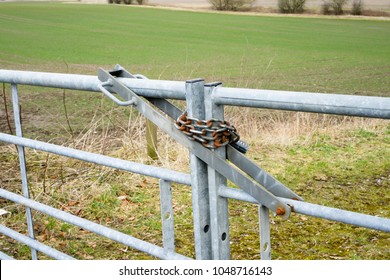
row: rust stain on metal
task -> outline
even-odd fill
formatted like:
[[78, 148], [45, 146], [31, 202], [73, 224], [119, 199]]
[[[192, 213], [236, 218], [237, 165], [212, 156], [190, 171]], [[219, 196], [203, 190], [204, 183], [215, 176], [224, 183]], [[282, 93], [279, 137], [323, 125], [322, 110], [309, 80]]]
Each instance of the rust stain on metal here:
[[286, 212], [284, 208], [280, 207], [278, 209], [277, 207], [276, 213], [277, 215], [281, 215], [281, 216], [285, 214]]

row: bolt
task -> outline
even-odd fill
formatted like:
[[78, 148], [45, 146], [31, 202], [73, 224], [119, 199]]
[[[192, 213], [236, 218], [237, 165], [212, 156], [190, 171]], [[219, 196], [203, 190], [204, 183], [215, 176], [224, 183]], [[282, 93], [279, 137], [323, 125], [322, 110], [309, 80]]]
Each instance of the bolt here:
[[279, 207], [278, 209], [277, 207], [276, 213], [277, 215], [281, 215], [281, 216], [285, 214], [286, 212], [284, 208], [283, 207]]

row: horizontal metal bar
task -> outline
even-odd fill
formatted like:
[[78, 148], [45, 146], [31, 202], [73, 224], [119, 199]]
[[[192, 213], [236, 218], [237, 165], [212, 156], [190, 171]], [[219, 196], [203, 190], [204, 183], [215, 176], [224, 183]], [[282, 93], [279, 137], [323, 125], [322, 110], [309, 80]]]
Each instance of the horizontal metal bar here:
[[[97, 76], [89, 75], [64, 74], [56, 73], [38, 72], [26, 71], [6, 70], [0, 69], [0, 82], [37, 86], [69, 89], [100, 92], [98, 85], [102, 83]], [[170, 81], [146, 79], [118, 78], [119, 80], [138, 94], [145, 97], [171, 99], [185, 99], [185, 82], [175, 81]]]
[[[215, 90], [214, 102], [218, 104], [284, 110], [344, 115], [377, 118], [390, 119], [390, 98], [382, 97], [330, 94], [269, 90], [234, 88], [221, 87]], [[98, 85], [100, 82], [97, 76], [87, 75], [63, 74], [25, 71], [5, 70], [0, 69], [0, 82], [40, 86], [100, 92]], [[153, 98], [176, 99], [185, 100], [185, 82], [144, 79], [118, 78], [118, 80], [130, 88], [136, 93], [141, 96]]]
[[[318, 205], [305, 202], [282, 198], [279, 198], [289, 205], [293, 212], [306, 215], [320, 218], [344, 223], [362, 227], [386, 232], [390, 232], [390, 219], [368, 215], [345, 210]], [[219, 195], [223, 196], [223, 197], [235, 199], [257, 204], [259, 203], [251, 196], [241, 190], [225, 187], [220, 189]]]
[[191, 185], [191, 180], [190, 176], [191, 175], [167, 169], [133, 162], [111, 157], [101, 155], [66, 147], [30, 139], [24, 138], [2, 133], [0, 133], [0, 141], [28, 147], [34, 149], [68, 157], [101, 165], [148, 176], [163, 179], [167, 181], [174, 182], [186, 185]]
[[47, 255], [48, 256], [58, 260], [74, 260], [76, 259], [66, 254], [46, 245], [40, 242], [20, 233], [0, 224], [0, 233], [1, 233], [30, 247]]
[[108, 238], [115, 241], [161, 259], [191, 259], [187, 257], [173, 252], [166, 252], [163, 248], [145, 241], [141, 240], [115, 230], [68, 213], [30, 199], [24, 198], [24, 197], [0, 188], [0, 197], [4, 198], [31, 208], [40, 212], [58, 219], [70, 224], [77, 226], [89, 231]]
[[247, 89], [237, 88], [219, 88], [215, 90], [214, 100], [215, 104], [238, 106], [262, 108], [283, 110], [309, 112], [317, 113], [343, 115], [376, 118], [390, 119], [390, 98], [382, 97], [364, 96], [333, 94], [327, 94], [303, 92]]
[[15, 260], [14, 258], [8, 255], [3, 252], [0, 251], [0, 260]]
[[88, 75], [66, 74], [56, 73], [36, 72], [28, 71], [8, 70], [4, 70], [0, 69], [0, 82], [9, 83], [28, 85], [49, 87], [90, 91], [99, 91], [98, 87], [99, 81], [96, 76]]

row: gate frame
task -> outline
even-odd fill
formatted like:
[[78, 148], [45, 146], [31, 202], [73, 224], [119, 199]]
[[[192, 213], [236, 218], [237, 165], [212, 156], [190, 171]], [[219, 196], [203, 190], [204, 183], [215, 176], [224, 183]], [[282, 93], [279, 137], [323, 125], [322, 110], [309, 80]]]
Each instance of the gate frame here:
[[[23, 197], [0, 188], [0, 196], [26, 206], [27, 221], [29, 232], [28, 237], [0, 225], [0, 232], [28, 245], [32, 252], [32, 259], [37, 259], [36, 251], [45, 252], [48, 256], [59, 259], [73, 258], [34, 240], [33, 225], [30, 209], [34, 209], [62, 220], [86, 229], [162, 259], [187, 259], [187, 257], [175, 253], [171, 183], [175, 182], [192, 186], [194, 219], [195, 254], [197, 259], [230, 259], [228, 212], [228, 198], [259, 204], [258, 200], [244, 191], [227, 187], [226, 178], [193, 154], [190, 157], [191, 175], [165, 169], [109, 157], [24, 138], [20, 121], [17, 84], [51, 87], [77, 90], [100, 91], [101, 83], [96, 76], [0, 70], [0, 82], [11, 83], [16, 131], [16, 136], [0, 133], [0, 141], [17, 145], [22, 177]], [[163, 237], [163, 248], [135, 238], [29, 199], [28, 188], [24, 156], [24, 147], [40, 150], [149, 176], [160, 178], [160, 196]], [[223, 120], [223, 105], [240, 106], [355, 116], [390, 119], [390, 98], [278, 91], [225, 88], [219, 83], [205, 84], [203, 78], [184, 82], [149, 80], [139, 74], [131, 78], [118, 78], [126, 87], [149, 100], [152, 104], [178, 115], [177, 108], [170, 107], [163, 99], [181, 99], [187, 101], [187, 109], [190, 116], [202, 119], [218, 118]], [[290, 207], [293, 212], [373, 229], [390, 232], [390, 219], [367, 215], [313, 204], [281, 197], [277, 197]], [[261, 259], [271, 259], [269, 209], [263, 205], [259, 205], [260, 233], [260, 251]], [[214, 152], [220, 157], [226, 159], [226, 149], [220, 149]], [[0, 260], [13, 258], [0, 251]]]

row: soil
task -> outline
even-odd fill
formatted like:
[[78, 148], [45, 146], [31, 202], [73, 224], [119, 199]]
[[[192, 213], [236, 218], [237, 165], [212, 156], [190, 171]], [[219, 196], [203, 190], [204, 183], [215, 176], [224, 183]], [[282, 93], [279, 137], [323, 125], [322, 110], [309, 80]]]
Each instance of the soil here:
[[[152, 0], [148, 0], [148, 4], [155, 5], [168, 6], [172, 6], [186, 8], [209, 8], [210, 6], [208, 0]], [[390, 0], [363, 0], [365, 9], [368, 9], [378, 11], [390, 11]], [[273, 8], [277, 8], [278, 0], [257, 0], [255, 3], [255, 7]], [[306, 0], [306, 7], [309, 9], [317, 9], [322, 6], [323, 0]], [[348, 9], [353, 1], [349, 0], [349, 5], [346, 6]]]

